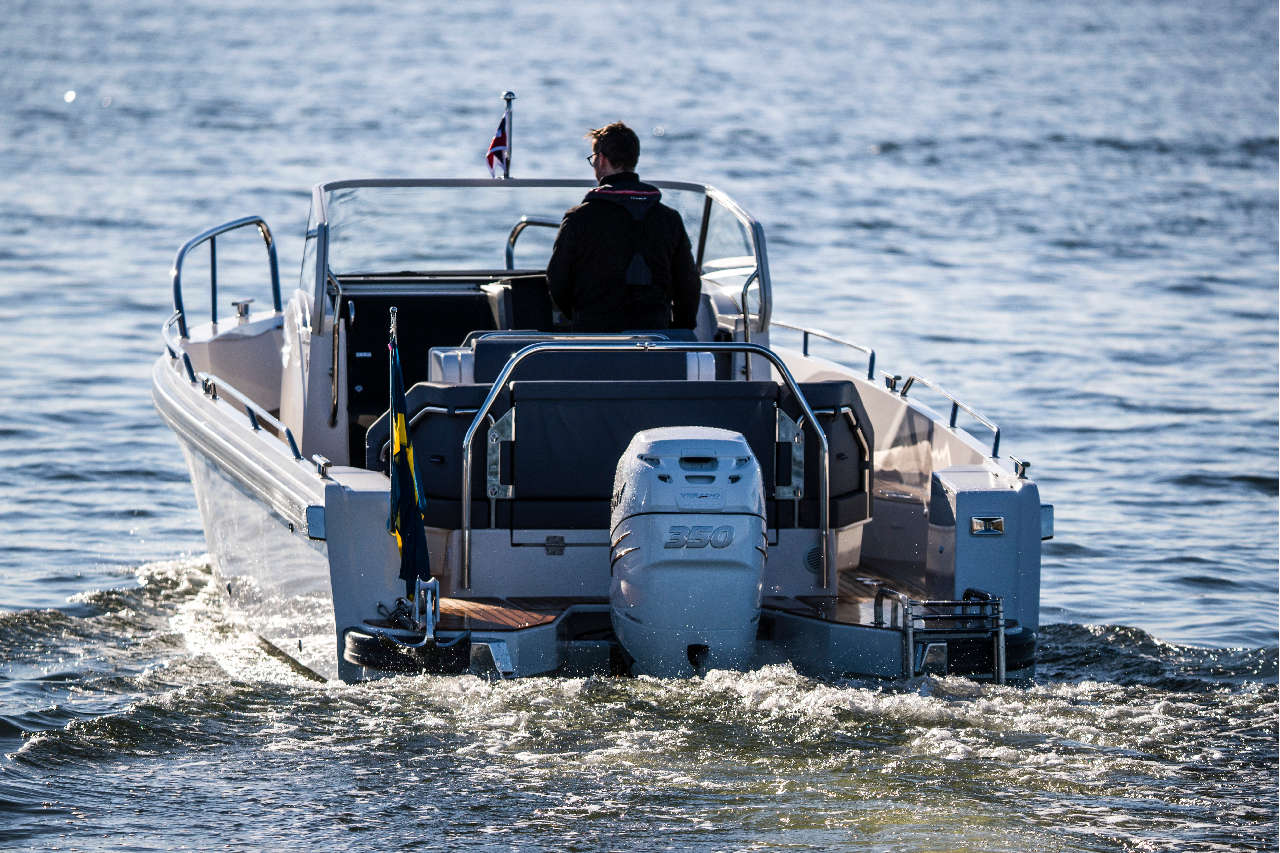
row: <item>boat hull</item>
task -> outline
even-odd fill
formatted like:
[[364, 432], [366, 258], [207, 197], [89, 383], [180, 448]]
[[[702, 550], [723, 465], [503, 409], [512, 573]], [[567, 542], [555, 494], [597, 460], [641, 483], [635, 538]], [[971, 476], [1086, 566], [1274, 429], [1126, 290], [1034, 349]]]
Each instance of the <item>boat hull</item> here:
[[339, 676], [334, 648], [334, 613], [330, 565], [322, 530], [324, 486], [278, 439], [245, 427], [240, 413], [183, 376], [175, 362], [163, 356], [153, 370], [153, 400], [162, 418], [173, 429], [189, 469], [208, 549], [218, 581], [249, 628], [276, 648], [327, 679]]
[[[367, 664], [368, 656], [347, 654], [352, 631], [380, 642], [379, 618], [404, 592], [395, 545], [386, 530], [389, 482], [384, 474], [360, 468], [315, 466], [209, 387], [213, 383], [192, 381], [177, 360], [162, 356], [155, 366], [153, 393], [158, 410], [177, 435], [191, 473], [207, 541], [221, 585], [251, 628], [281, 651], [324, 678], [357, 681], [386, 674]], [[928, 567], [946, 583], [928, 575], [923, 555], [913, 552], [905, 575], [894, 552], [874, 547], [867, 562], [837, 546], [840, 596], [803, 594], [767, 587], [751, 653], [733, 658], [735, 668], [790, 661], [799, 672], [818, 677], [897, 677], [955, 672], [1026, 675], [1034, 664], [1037, 588], [1014, 598], [1001, 665], [983, 649], [905, 641], [903, 627], [878, 622], [869, 612], [880, 585], [909, 591], [913, 599], [956, 599], [962, 590], [949, 588], [967, 577], [961, 564]], [[486, 570], [476, 575], [469, 590], [454, 589], [457, 531], [436, 531], [429, 539], [433, 564], [448, 588], [440, 640], [467, 635], [471, 670], [509, 677], [579, 671], [618, 672], [620, 645], [612, 630], [602, 637], [598, 617], [609, 618], [604, 589], [548, 592], [541, 583], [527, 589], [515, 581], [533, 579], [511, 561], [530, 554], [561, 564], [565, 547], [534, 547], [514, 539], [514, 531], [484, 530], [474, 532], [473, 556]], [[966, 439], [943, 435], [946, 459], [928, 460], [934, 481], [948, 471], [962, 494], [1022, 494], [1017, 506], [998, 510], [1027, 541], [1017, 549], [1018, 559], [980, 585], [1000, 597], [1013, 580], [1039, 580], [1039, 500], [1030, 481], [1012, 478], [978, 455]], [[569, 595], [551, 609], [532, 622], [482, 623], [468, 615], [481, 600], [495, 613], [506, 607], [504, 596]], [[786, 574], [790, 565], [812, 570], [811, 546], [791, 550], [783, 545], [807, 531], [780, 531], [769, 560]], [[957, 543], [957, 525], [915, 538]], [[985, 490], [965, 487], [963, 477], [981, 477], [996, 485]], [[867, 587], [849, 599], [843, 590], [848, 579]], [[903, 416], [913, 412], [900, 397], [886, 400]], [[913, 498], [919, 516], [931, 520], [929, 502]], [[878, 460], [897, 452], [896, 443], [876, 446]], [[968, 462], [970, 467], [937, 468], [938, 462]], [[888, 397], [874, 388], [864, 388], [867, 398]], [[863, 574], [879, 574], [882, 580], [867, 586]], [[486, 587], [482, 580], [490, 574], [503, 581]], [[984, 557], [972, 565], [997, 565]], [[702, 669], [690, 658], [690, 673]]]
[[339, 677], [334, 651], [335, 622], [329, 560], [325, 542], [311, 539], [289, 521], [274, 513], [213, 460], [187, 442], [180, 440], [191, 476], [216, 577], [235, 610], [260, 637], [327, 680]]

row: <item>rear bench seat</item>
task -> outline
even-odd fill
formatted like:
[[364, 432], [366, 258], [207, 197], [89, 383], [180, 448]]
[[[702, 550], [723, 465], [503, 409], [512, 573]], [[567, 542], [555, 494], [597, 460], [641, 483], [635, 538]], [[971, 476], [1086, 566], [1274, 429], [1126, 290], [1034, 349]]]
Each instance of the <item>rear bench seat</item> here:
[[[513, 378], [520, 380], [574, 379], [578, 380], [657, 379], [715, 380], [715, 359], [711, 353], [654, 353], [557, 351], [536, 353], [523, 360]], [[459, 347], [434, 347], [429, 352], [428, 381], [461, 384], [493, 382], [512, 355], [530, 344], [553, 341], [587, 341], [624, 343], [632, 341], [684, 339], [679, 330], [650, 334], [585, 336], [545, 335], [534, 333], [499, 333], [477, 337]]]
[[[785, 387], [772, 382], [533, 380], [512, 382], [497, 398], [491, 413], [498, 420], [515, 405], [516, 440], [503, 448], [501, 483], [514, 486], [515, 500], [497, 500], [496, 526], [513, 529], [608, 529], [614, 471], [619, 457], [636, 431], [649, 428], [695, 424], [742, 431], [762, 466], [770, 527], [796, 527], [795, 501], [773, 497], [773, 483], [790, 484], [790, 446], [777, 444], [777, 408], [797, 420], [800, 406]], [[462, 439], [489, 390], [489, 385], [451, 385], [429, 382], [416, 384], [407, 395], [411, 440], [427, 503], [427, 524], [454, 530], [461, 525]], [[828, 436], [831, 457], [830, 522], [835, 529], [867, 518], [864, 467], [869, 464], [845, 411], [864, 425], [869, 424], [850, 382], [818, 382], [800, 386]], [[489, 527], [489, 503], [486, 496], [487, 426], [478, 430], [473, 442], [471, 479], [472, 523], [477, 528]], [[800, 528], [818, 527], [818, 445], [810, 431], [805, 438], [805, 488], [798, 512]], [[389, 422], [385, 415], [368, 430], [367, 468], [386, 471]], [[866, 446], [874, 446], [867, 427]]]

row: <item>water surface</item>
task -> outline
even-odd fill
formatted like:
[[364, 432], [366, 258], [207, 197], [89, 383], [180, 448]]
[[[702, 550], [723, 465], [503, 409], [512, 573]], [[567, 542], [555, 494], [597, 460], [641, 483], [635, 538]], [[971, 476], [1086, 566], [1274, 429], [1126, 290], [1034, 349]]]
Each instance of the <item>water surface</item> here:
[[[425, 11], [390, 4], [99, 3], [18, 1], [0, 37], [0, 595], [0, 844], [15, 848], [182, 847], [441, 847], [479, 849], [1275, 850], [1277, 839], [1277, 13], [1273, 4], [1060, 3], [648, 4], [478, 3]], [[766, 227], [778, 315], [873, 345], [885, 370], [933, 378], [1002, 426], [1002, 450], [1026, 459], [1058, 521], [1044, 564], [1045, 661], [1033, 686], [994, 688], [946, 678], [899, 685], [812, 682], [785, 668], [683, 681], [404, 679], [354, 687], [313, 684], [266, 653], [215, 595], [189, 481], [174, 440], [150, 408], [148, 387], [175, 248], [200, 229], [243, 214], [265, 215], [277, 234], [285, 281], [298, 269], [310, 185], [353, 176], [486, 176], [482, 157], [508, 87], [517, 91], [514, 175], [586, 177], [584, 129], [621, 117], [641, 131], [644, 176], [711, 182], [741, 201]], [[227, 248], [223, 295], [252, 291], [260, 247]]]

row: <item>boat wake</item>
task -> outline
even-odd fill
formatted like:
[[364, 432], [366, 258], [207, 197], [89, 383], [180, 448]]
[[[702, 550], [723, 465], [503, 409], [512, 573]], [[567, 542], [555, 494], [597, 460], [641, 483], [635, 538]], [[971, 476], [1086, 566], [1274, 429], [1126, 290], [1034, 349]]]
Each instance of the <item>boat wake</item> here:
[[[782, 664], [747, 672], [714, 670], [701, 678], [540, 678], [491, 682], [472, 676], [402, 676], [361, 684], [315, 683], [270, 652], [230, 613], [204, 557], [142, 566], [133, 587], [84, 594], [63, 609], [23, 611], [1, 617], [0, 794], [0, 841], [71, 841], [90, 832], [153, 826], [178, 795], [215, 799], [252, 791], [231, 842], [271, 844], [305, 829], [314, 841], [350, 844], [333, 823], [314, 826], [315, 809], [351, 814], [355, 835], [430, 822], [443, 841], [461, 849], [492, 844], [593, 844], [591, 821], [608, 817], [620, 848], [637, 847], [654, 832], [677, 844], [752, 844], [772, 821], [818, 845], [845, 845], [851, 838], [886, 847], [917, 835], [926, 822], [941, 849], [1026, 849], [1032, 844], [1062, 849], [1264, 849], [1276, 839], [1277, 650], [1212, 650], [1169, 645], [1133, 628], [1057, 625], [1044, 629], [1041, 672], [1031, 685], [998, 686], [950, 676], [898, 682], [813, 680]], [[129, 780], [120, 792], [85, 797], [103, 771]], [[198, 817], [170, 840], [227, 828]], [[78, 811], [91, 817], [79, 823], [48, 818]], [[376, 804], [379, 822], [356, 820]], [[115, 809], [126, 798], [137, 812]]]

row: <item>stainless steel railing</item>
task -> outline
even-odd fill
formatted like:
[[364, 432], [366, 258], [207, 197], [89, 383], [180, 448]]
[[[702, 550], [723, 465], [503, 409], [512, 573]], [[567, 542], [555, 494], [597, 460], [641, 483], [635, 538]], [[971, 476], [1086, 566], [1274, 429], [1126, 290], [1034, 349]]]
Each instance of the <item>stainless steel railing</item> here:
[[874, 380], [876, 356], [874, 349], [860, 344], [837, 337], [824, 331], [800, 326], [780, 321], [774, 319], [772, 326], [802, 333], [802, 353], [806, 356], [810, 356], [810, 344], [811, 338], [819, 338], [858, 351], [868, 357], [867, 378]]
[[[992, 679], [995, 684], [1004, 684], [1006, 680], [1006, 625], [1002, 599], [976, 589], [967, 589], [959, 600], [917, 600], [886, 586], [878, 585], [873, 606], [874, 626], [901, 630], [902, 636], [902, 676], [910, 679], [920, 674], [916, 667], [916, 650], [932, 643], [948, 643], [952, 641], [987, 641], [991, 643]], [[884, 616], [884, 606], [887, 601], [891, 604], [888, 621]]]
[[[978, 423], [993, 433], [990, 457], [998, 459], [1001, 431], [998, 425], [942, 387], [928, 379], [918, 375], [909, 375], [905, 380], [900, 376], [882, 372], [886, 387], [904, 400], [913, 385], [920, 384], [943, 396], [951, 405], [949, 427], [956, 430], [959, 411], [964, 411]], [[872, 348], [843, 339], [823, 331], [775, 320], [771, 326], [801, 333], [802, 337], [802, 355], [810, 357], [810, 342], [812, 338], [818, 338], [866, 354], [868, 361], [866, 377], [870, 380], [875, 380], [876, 355]]]
[[295, 437], [290, 429], [246, 395], [228, 382], [213, 374], [195, 371], [185, 351], [180, 356], [190, 382], [200, 384], [205, 394], [215, 401], [222, 397], [229, 397], [238, 402], [245, 412], [252, 431], [260, 431], [264, 424], [276, 435], [286, 441], [295, 460], [304, 460]]
[[249, 216], [227, 222], [203, 232], [188, 240], [177, 252], [171, 272], [175, 315], [181, 337], [187, 337], [187, 328], [182, 294], [181, 279], [183, 264], [188, 253], [205, 242], [209, 243], [211, 321], [217, 324], [217, 265], [216, 238], [220, 235], [248, 226], [256, 226], [266, 245], [271, 279], [274, 311], [282, 311], [277, 257], [274, 241], [266, 221], [259, 216]]
[[820, 446], [819, 473], [819, 516], [820, 536], [819, 549], [824, 590], [836, 589], [834, 563], [829, 556], [829, 506], [830, 490], [828, 462], [829, 450], [828, 441], [815, 414], [783, 361], [768, 348], [752, 343], [698, 343], [638, 341], [622, 343], [582, 342], [540, 342], [529, 345], [516, 352], [505, 364], [473, 418], [462, 441], [463, 463], [461, 491], [461, 544], [459, 584], [464, 591], [471, 588], [471, 494], [472, 444], [480, 426], [490, 414], [498, 396], [520, 364], [531, 355], [541, 352], [721, 352], [760, 356], [771, 362], [803, 411], [805, 426], [815, 432]]
[[971, 416], [977, 422], [992, 431], [993, 435], [991, 454], [991, 458], [998, 458], [998, 452], [1001, 432], [999, 427], [991, 421], [944, 389], [929, 380], [919, 376], [911, 375], [905, 381], [898, 394], [905, 399], [912, 385], [918, 383], [927, 387], [944, 397], [952, 404], [949, 421], [949, 425], [952, 429], [956, 428], [958, 412], [962, 410]]
[[523, 231], [529, 227], [559, 228], [561, 222], [553, 220], [536, 218], [523, 215], [510, 232], [506, 243], [505, 258], [507, 270], [514, 270], [514, 253], [517, 240]]

